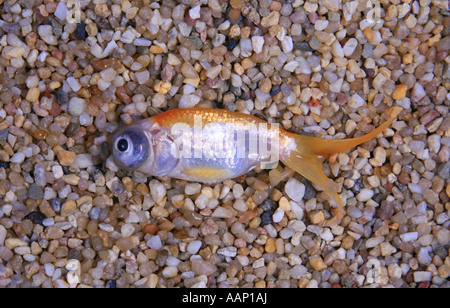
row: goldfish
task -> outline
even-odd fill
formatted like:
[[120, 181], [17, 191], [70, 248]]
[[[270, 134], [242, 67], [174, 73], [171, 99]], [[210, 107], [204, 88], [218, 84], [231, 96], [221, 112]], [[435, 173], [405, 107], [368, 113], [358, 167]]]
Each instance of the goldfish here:
[[333, 218], [329, 220], [328, 225], [339, 223], [345, 215], [344, 205], [338, 193], [341, 187], [322, 172], [322, 165], [324, 160], [340, 152], [345, 151], [374, 138], [391, 125], [401, 110], [400, 106], [388, 109], [388, 119], [378, 127], [364, 136], [345, 139], [328, 139], [291, 133], [279, 127], [277, 123], [268, 123], [262, 119], [248, 114], [219, 109], [197, 108], [174, 109], [119, 127], [113, 134], [110, 141], [112, 157], [119, 168], [128, 171], [136, 170], [151, 176], [161, 177], [165, 176], [190, 181], [213, 184], [244, 175], [259, 165], [263, 170], [276, 167], [279, 161], [316, 185], [328, 194], [337, 209]]

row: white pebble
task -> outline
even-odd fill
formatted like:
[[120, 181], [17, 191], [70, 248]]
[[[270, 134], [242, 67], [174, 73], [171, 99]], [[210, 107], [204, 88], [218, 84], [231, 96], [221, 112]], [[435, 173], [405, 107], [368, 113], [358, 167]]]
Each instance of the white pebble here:
[[360, 97], [357, 93], [354, 93], [351, 97], [349, 101], [348, 102], [348, 106], [352, 108], [358, 108], [364, 105], [364, 99]]
[[432, 277], [432, 273], [427, 271], [416, 271], [413, 273], [414, 281], [417, 282], [430, 281]]
[[296, 179], [292, 177], [288, 180], [288, 181], [285, 186], [285, 192], [288, 196], [290, 198], [296, 202], [298, 202], [302, 200], [305, 193], [305, 185]]
[[136, 38], [133, 42], [134, 45], [137, 46], [150, 46], [152, 42], [151, 40], [144, 38]]
[[344, 55], [348, 57], [352, 55], [356, 48], [358, 44], [358, 41], [354, 38], [350, 38], [346, 43], [343, 48]]
[[200, 250], [202, 243], [202, 242], [198, 240], [194, 240], [189, 243], [187, 247], [187, 251], [191, 254], [198, 254], [196, 253]]
[[404, 243], [405, 242], [414, 241], [418, 239], [418, 232], [406, 232], [408, 233], [401, 234], [400, 237]]
[[172, 278], [176, 276], [178, 272], [178, 268], [175, 266], [168, 266], [163, 269], [162, 274], [164, 278]]
[[282, 45], [283, 52], [288, 53], [292, 52], [294, 46], [293, 42], [292, 37], [288, 36], [285, 36], [281, 42], [281, 47]]
[[123, 224], [121, 228], [121, 233], [123, 237], [129, 237], [133, 234], [135, 230], [132, 224]]
[[85, 111], [86, 107], [86, 101], [83, 99], [78, 97], [74, 97], [72, 98], [71, 98], [68, 104], [68, 109], [69, 113], [73, 116], [78, 116], [80, 115]]
[[190, 18], [195, 19], [193, 20], [200, 18], [200, 5], [197, 5], [195, 6], [189, 10], [189, 14]]
[[10, 162], [15, 163], [19, 163], [19, 164], [23, 162], [25, 158], [25, 156], [23, 152], [17, 152], [11, 157]]
[[374, 193], [374, 191], [368, 188], [364, 188], [362, 189], [361, 189], [360, 193], [356, 196], [357, 200], [361, 202], [365, 202], [369, 200], [369, 199], [373, 197]]
[[147, 70], [143, 70], [145, 71], [137, 72], [135, 73], [136, 79], [137, 77], [137, 81], [139, 84], [143, 84], [145, 83], [149, 80], [150, 76], [150, 72]]
[[81, 88], [81, 86], [79, 82], [75, 78], [71, 76], [72, 77], [68, 77], [66, 80], [71, 89], [75, 92], [79, 91]]
[[283, 218], [285, 213], [283, 209], [279, 208], [274, 212], [274, 213], [272, 217], [273, 222], [276, 223], [280, 222]]
[[191, 108], [197, 105], [200, 101], [200, 97], [197, 97], [199, 96], [192, 94], [188, 94], [190, 95], [183, 95], [180, 100], [179, 103], [178, 107], [181, 108]]
[[158, 250], [162, 248], [162, 243], [160, 238], [157, 234], [156, 236], [154, 236], [147, 241], [147, 246], [152, 249]]
[[154, 201], [157, 203], [161, 202], [164, 197], [166, 194], [166, 189], [164, 185], [160, 182], [157, 180], [155, 179], [150, 181], [149, 186], [151, 195]]
[[59, 165], [55, 165], [53, 166], [52, 167], [52, 172], [55, 179], [57, 179], [61, 178], [64, 174], [61, 166]]
[[194, 195], [199, 193], [201, 189], [201, 184], [199, 183], [189, 183], [185, 185], [185, 194], [190, 195]]
[[53, 34], [53, 27], [50, 25], [40, 25], [38, 28], [38, 33], [44, 42], [50, 45], [56, 45], [58, 44], [58, 40], [57, 39]]
[[264, 37], [262, 36], [253, 36], [251, 39], [253, 49], [255, 53], [261, 53], [263, 48], [264, 42]]
[[67, 15], [69, 11], [65, 3], [60, 1], [54, 13], [55, 17], [62, 21], [66, 19], [68, 15]]

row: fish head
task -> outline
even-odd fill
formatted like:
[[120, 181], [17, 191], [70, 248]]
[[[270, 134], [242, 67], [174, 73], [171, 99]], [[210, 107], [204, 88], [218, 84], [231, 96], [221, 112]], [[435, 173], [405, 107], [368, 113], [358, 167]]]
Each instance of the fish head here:
[[117, 165], [122, 169], [129, 171], [138, 170], [141, 166], [149, 164], [153, 159], [152, 141], [151, 136], [148, 132], [139, 128], [139, 126], [133, 124], [120, 127], [114, 132], [110, 142], [112, 156]]
[[163, 127], [149, 119], [145, 119], [129, 125], [123, 125], [116, 130], [110, 139], [111, 153], [114, 160], [119, 167], [124, 170], [131, 171], [137, 170], [148, 175], [159, 176], [165, 175], [176, 167], [179, 161], [174, 154], [174, 144], [173, 140], [170, 136], [168, 129]]

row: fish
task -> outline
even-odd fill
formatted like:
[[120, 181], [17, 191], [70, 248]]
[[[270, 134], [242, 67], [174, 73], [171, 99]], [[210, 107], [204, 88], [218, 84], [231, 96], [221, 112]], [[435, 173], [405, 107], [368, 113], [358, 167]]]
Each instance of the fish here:
[[372, 131], [361, 137], [342, 139], [329, 139], [292, 133], [279, 127], [278, 123], [269, 123], [260, 118], [247, 114], [220, 109], [204, 108], [194, 108], [172, 109], [118, 128], [110, 138], [111, 155], [117, 166], [126, 171], [137, 171], [155, 177], [167, 177], [212, 184], [235, 178], [247, 173], [258, 166], [262, 169], [270, 169], [276, 167], [279, 161], [316, 185], [328, 194], [335, 207], [334, 216], [327, 224], [331, 226], [340, 222], [345, 214], [344, 205], [339, 195], [340, 186], [323, 173], [322, 166], [325, 159], [375, 138], [392, 124], [400, 112], [402, 107], [391, 107], [387, 112], [387, 120]]

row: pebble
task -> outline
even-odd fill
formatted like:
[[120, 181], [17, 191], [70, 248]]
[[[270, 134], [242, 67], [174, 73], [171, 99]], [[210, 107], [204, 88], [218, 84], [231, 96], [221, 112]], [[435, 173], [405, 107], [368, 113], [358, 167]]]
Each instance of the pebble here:
[[85, 111], [86, 107], [86, 100], [78, 97], [74, 97], [69, 100], [68, 109], [69, 113], [74, 116], [79, 116]]
[[62, 149], [58, 152], [57, 156], [59, 161], [62, 166], [69, 166], [73, 164], [75, 160], [77, 154], [71, 151], [67, 151]]
[[37, 200], [41, 199], [44, 197], [44, 193], [41, 187], [33, 183], [33, 184], [30, 185], [28, 189], [28, 196], [30, 199]]
[[166, 189], [164, 185], [160, 182], [157, 180], [152, 180], [149, 185], [150, 191], [150, 193], [153, 199], [156, 203], [160, 203], [163, 199], [166, 194]]
[[431, 272], [423, 271], [415, 271], [413, 274], [414, 280], [415, 282], [419, 282], [430, 281], [432, 277], [432, 273]]
[[192, 269], [196, 275], [203, 275], [208, 276], [213, 274], [217, 271], [217, 267], [213, 264], [211, 262], [195, 258], [197, 259], [192, 260]]
[[200, 249], [202, 245], [202, 242], [198, 240], [193, 240], [195, 241], [192, 241], [188, 244], [187, 249], [188, 252], [193, 255], [197, 254]]
[[303, 198], [305, 194], [305, 186], [303, 183], [292, 177], [287, 181], [287, 182], [284, 188], [285, 193], [294, 201], [296, 202], [300, 202]]
[[196, 106], [200, 101], [200, 97], [199, 97], [194, 94], [189, 94], [187, 95], [183, 95], [180, 100], [178, 106], [180, 108], [192, 108]]
[[280, 222], [283, 218], [285, 213], [283, 209], [279, 208], [273, 213], [272, 217], [272, 221], [275, 223], [276, 223]]

